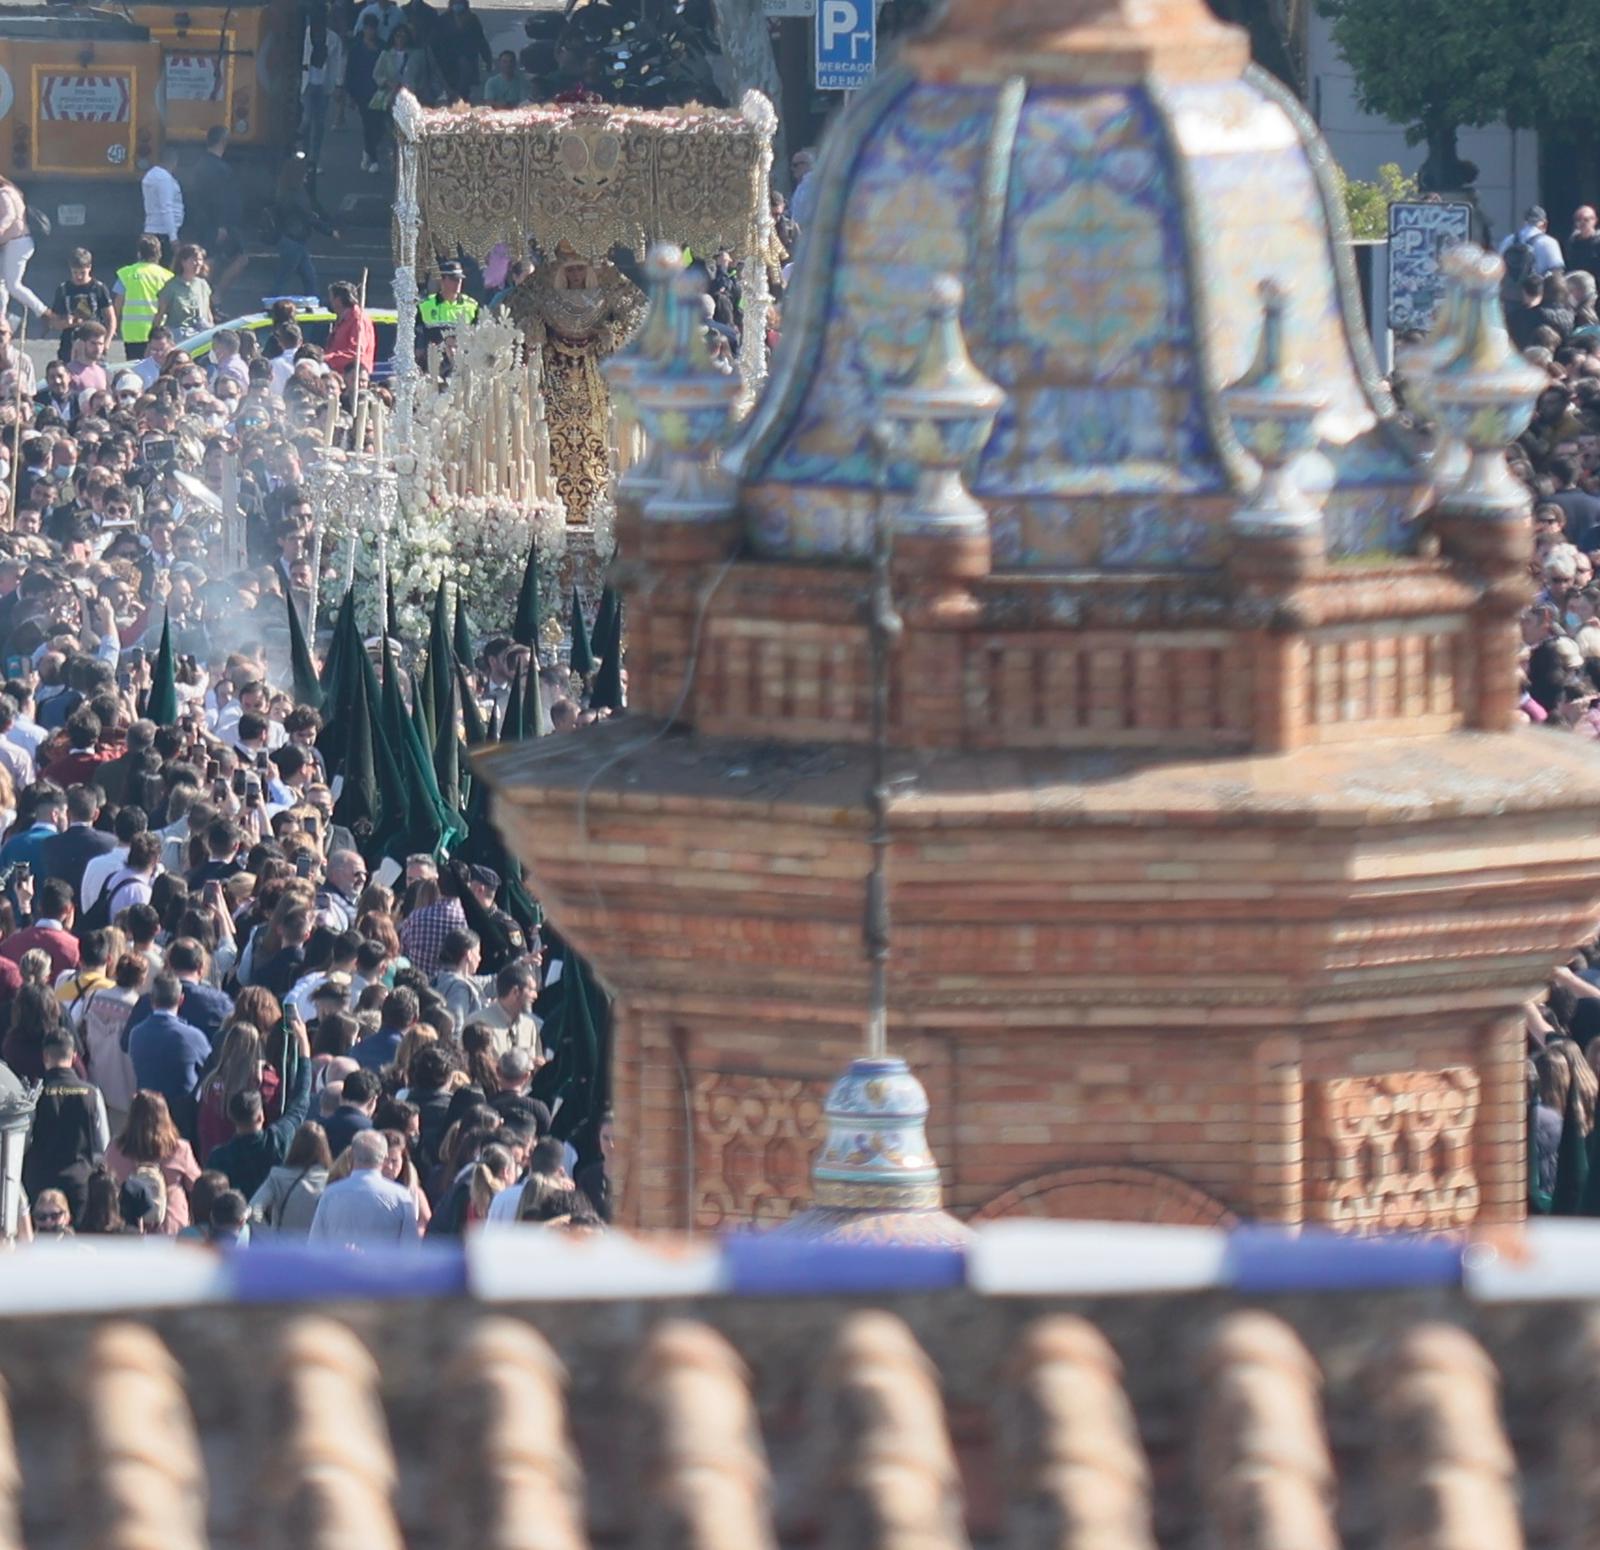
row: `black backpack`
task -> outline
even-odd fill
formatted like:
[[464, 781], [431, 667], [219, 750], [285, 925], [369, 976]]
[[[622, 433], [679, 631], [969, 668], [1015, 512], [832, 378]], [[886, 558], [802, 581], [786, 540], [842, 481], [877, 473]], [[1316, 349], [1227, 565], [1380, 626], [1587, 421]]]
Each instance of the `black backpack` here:
[[130, 882], [144, 880], [141, 875], [124, 868], [107, 881], [94, 903], [84, 915], [78, 927], [79, 934], [95, 930], [103, 930], [110, 926], [115, 915], [114, 904], [115, 895]]

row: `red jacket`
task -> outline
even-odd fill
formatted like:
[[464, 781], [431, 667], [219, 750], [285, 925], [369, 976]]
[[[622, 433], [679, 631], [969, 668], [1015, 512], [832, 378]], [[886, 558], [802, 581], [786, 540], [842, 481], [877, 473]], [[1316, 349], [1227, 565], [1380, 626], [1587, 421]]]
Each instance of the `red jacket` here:
[[374, 370], [376, 347], [375, 327], [369, 317], [359, 305], [350, 307], [335, 323], [323, 356], [328, 367], [341, 375], [356, 360], [358, 353], [363, 367], [369, 375]]
[[42, 949], [50, 955], [52, 979], [79, 966], [79, 943], [71, 933], [57, 926], [49, 927], [35, 924], [17, 931], [0, 943], [0, 955], [14, 963], [18, 963], [26, 952], [34, 948]]
[[50, 761], [40, 773], [47, 779], [65, 787], [92, 781], [99, 765], [116, 756], [116, 749], [98, 747], [87, 750], [71, 749]]

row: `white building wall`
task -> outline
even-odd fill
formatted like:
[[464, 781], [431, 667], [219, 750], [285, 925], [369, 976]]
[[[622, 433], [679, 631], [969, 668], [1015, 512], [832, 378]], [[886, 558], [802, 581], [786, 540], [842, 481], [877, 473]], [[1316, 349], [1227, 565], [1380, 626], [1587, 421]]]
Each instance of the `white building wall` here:
[[[1363, 112], [1359, 106], [1353, 73], [1332, 39], [1332, 23], [1310, 5], [1306, 36], [1306, 75], [1310, 108], [1342, 169], [1353, 179], [1371, 181], [1382, 164], [1394, 162], [1414, 176], [1426, 154], [1426, 147], [1406, 144], [1404, 128]], [[1478, 191], [1481, 206], [1497, 240], [1518, 222], [1522, 210], [1538, 199], [1538, 141], [1534, 131], [1511, 131], [1502, 124], [1480, 129], [1463, 129], [1458, 138], [1459, 155], [1479, 166]], [[1551, 211], [1551, 231], [1564, 235], [1570, 213]]]

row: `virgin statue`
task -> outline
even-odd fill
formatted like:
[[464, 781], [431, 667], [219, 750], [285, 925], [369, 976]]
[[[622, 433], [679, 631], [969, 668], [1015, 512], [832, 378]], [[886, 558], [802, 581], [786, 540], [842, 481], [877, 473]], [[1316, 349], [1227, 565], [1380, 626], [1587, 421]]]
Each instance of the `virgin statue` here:
[[512, 320], [522, 329], [527, 346], [540, 352], [552, 471], [570, 523], [590, 523], [595, 507], [607, 495], [610, 473], [610, 397], [598, 363], [624, 345], [642, 319], [646, 304], [643, 293], [610, 259], [591, 264], [563, 241], [552, 258], [538, 257], [533, 273], [518, 285], [506, 302]]

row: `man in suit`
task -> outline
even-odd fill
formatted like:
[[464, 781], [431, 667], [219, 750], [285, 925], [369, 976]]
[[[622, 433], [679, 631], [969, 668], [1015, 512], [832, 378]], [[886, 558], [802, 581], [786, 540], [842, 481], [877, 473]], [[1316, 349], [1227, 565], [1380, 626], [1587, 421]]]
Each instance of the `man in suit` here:
[[185, 1137], [195, 1134], [196, 1105], [194, 1094], [200, 1075], [211, 1057], [211, 1043], [201, 1031], [177, 1015], [183, 996], [183, 985], [173, 973], [158, 974], [151, 990], [151, 1014], [125, 1032], [126, 1049], [132, 1060], [137, 1087], [159, 1092], [166, 1098], [172, 1117]]
[[43, 879], [58, 879], [68, 884], [75, 899], [81, 903], [81, 890], [84, 871], [90, 860], [111, 850], [116, 843], [112, 834], [93, 827], [100, 813], [103, 801], [102, 792], [94, 785], [81, 784], [70, 787], [67, 792], [67, 829], [43, 839], [39, 848], [40, 871]]

